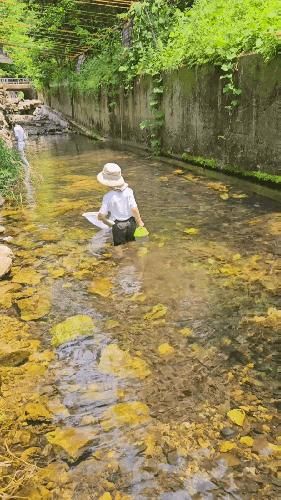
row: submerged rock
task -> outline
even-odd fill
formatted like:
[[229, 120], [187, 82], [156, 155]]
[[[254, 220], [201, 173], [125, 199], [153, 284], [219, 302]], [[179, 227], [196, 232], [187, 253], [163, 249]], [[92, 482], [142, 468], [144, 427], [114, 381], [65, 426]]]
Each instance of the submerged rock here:
[[27, 350], [17, 350], [10, 352], [6, 353], [0, 352], [0, 365], [8, 367], [16, 367], [21, 365], [28, 361], [28, 359], [31, 353]]
[[58, 453], [63, 452], [63, 457], [66, 457], [67, 461], [73, 462], [77, 461], [81, 457], [85, 451], [87, 446], [90, 446], [93, 442], [93, 440], [97, 437], [97, 433], [90, 428], [85, 428], [81, 429], [72, 427], [66, 427], [64, 428], [57, 428], [53, 431], [46, 434], [46, 437], [49, 443], [53, 445], [57, 449]]
[[86, 315], [77, 315], [68, 318], [64, 321], [54, 326], [51, 330], [52, 340], [52, 344], [56, 347], [62, 344], [70, 341], [75, 339], [80, 336], [89, 335], [93, 334], [95, 329], [94, 323], [91, 317]]
[[8, 243], [12, 243], [14, 239], [12, 236], [5, 236], [7, 237], [3, 237], [2, 240], [3, 242]]
[[6, 233], [4, 232], [6, 231], [5, 227], [0, 225], [0, 234]]

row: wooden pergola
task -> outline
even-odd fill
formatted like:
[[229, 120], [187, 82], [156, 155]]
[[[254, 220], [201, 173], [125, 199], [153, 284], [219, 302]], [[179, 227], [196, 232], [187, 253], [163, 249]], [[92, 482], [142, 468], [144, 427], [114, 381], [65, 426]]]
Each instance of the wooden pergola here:
[[[93, 37], [98, 36], [97, 32], [100, 27], [114, 27], [117, 20], [117, 15], [128, 11], [130, 7], [135, 0], [75, 0], [75, 3], [79, 9], [78, 13], [80, 21], [80, 27], [88, 30], [92, 30]], [[54, 46], [49, 49], [46, 47], [46, 53], [55, 55], [60, 53], [65, 55], [71, 59], [75, 59], [91, 50], [91, 47], [81, 46], [81, 38], [70, 28], [66, 26], [58, 28], [52, 33], [47, 25], [46, 28], [42, 29], [34, 34], [30, 33], [31, 37], [36, 36], [47, 41], [54, 42]], [[13, 43], [1, 37], [0, 43], [6, 46], [11, 46], [15, 47], [17, 43]], [[28, 50], [28, 46], [23, 44], [17, 46], [22, 50]], [[24, 21], [19, 23], [24, 28], [29, 27]], [[16, 4], [18, 0], [9, 0], [9, 5], [12, 3]], [[4, 5], [8, 0], [0, 0]], [[41, 6], [44, 10], [44, 5]]]

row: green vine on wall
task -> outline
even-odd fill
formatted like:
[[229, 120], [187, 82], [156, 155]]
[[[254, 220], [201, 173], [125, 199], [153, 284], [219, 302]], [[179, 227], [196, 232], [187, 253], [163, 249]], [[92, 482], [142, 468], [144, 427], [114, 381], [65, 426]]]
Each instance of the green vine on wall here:
[[234, 74], [237, 69], [237, 64], [235, 60], [234, 62], [231, 56], [230, 60], [221, 65], [221, 70], [223, 71], [223, 75], [219, 78], [224, 81], [223, 93], [231, 98], [230, 104], [226, 105], [225, 108], [232, 112], [234, 108], [236, 108], [239, 104], [238, 98], [242, 93], [241, 89], [236, 86], [234, 80]]
[[153, 76], [152, 81], [152, 90], [151, 97], [149, 103], [150, 108], [152, 112], [152, 118], [147, 120], [142, 121], [140, 124], [140, 128], [147, 131], [149, 144], [153, 153], [157, 156], [159, 156], [161, 152], [162, 140], [162, 127], [163, 129], [165, 115], [161, 110], [161, 106], [162, 98], [164, 90], [163, 81], [163, 77], [159, 74]]

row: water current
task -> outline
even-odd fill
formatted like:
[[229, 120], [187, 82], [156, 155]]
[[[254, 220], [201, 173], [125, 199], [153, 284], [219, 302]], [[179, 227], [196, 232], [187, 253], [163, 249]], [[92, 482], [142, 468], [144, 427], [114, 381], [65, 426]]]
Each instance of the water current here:
[[[61, 472], [36, 496], [25, 493], [28, 498], [45, 498], [49, 490], [50, 498], [97, 499], [110, 500], [137, 499], [185, 500], [190, 499], [277, 498], [280, 481], [277, 470], [278, 464], [278, 384], [280, 376], [277, 357], [281, 319], [280, 314], [280, 203], [252, 193], [231, 179], [219, 181], [127, 151], [112, 148], [107, 144], [98, 144], [79, 136], [40, 138], [31, 145], [28, 154], [32, 169], [32, 188], [29, 192], [29, 206], [16, 210], [6, 210], [5, 224], [14, 239], [12, 247], [16, 257], [11, 279], [24, 269], [40, 275], [40, 284], [32, 284], [31, 298], [38, 287], [51, 304], [46, 313], [28, 322], [28, 315], [15, 304], [4, 313], [29, 323], [34, 338], [40, 340], [45, 349], [55, 349], [55, 359], [51, 361], [37, 389], [46, 399], [53, 420], [45, 430], [33, 421], [32, 428], [43, 454], [39, 461], [41, 468], [49, 463], [64, 466], [64, 480], [60, 480]], [[96, 181], [96, 175], [107, 161], [120, 163], [125, 179], [134, 190], [144, 222], [150, 233], [149, 238], [123, 247], [121, 253], [97, 237], [98, 230], [82, 217], [83, 212], [98, 211], [104, 191]], [[51, 348], [51, 328], [76, 314], [90, 317], [94, 325], [91, 331]], [[23, 284], [22, 291], [30, 289], [30, 283], [15, 279]], [[53, 440], [47, 438], [47, 431], [53, 433]]]

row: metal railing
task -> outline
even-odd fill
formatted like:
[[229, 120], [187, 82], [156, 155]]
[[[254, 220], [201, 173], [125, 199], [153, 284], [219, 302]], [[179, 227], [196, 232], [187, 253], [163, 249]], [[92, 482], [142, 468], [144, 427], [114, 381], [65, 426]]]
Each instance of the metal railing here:
[[16, 85], [29, 84], [29, 85], [31, 84], [29, 79], [25, 78], [0, 78], [0, 84]]

